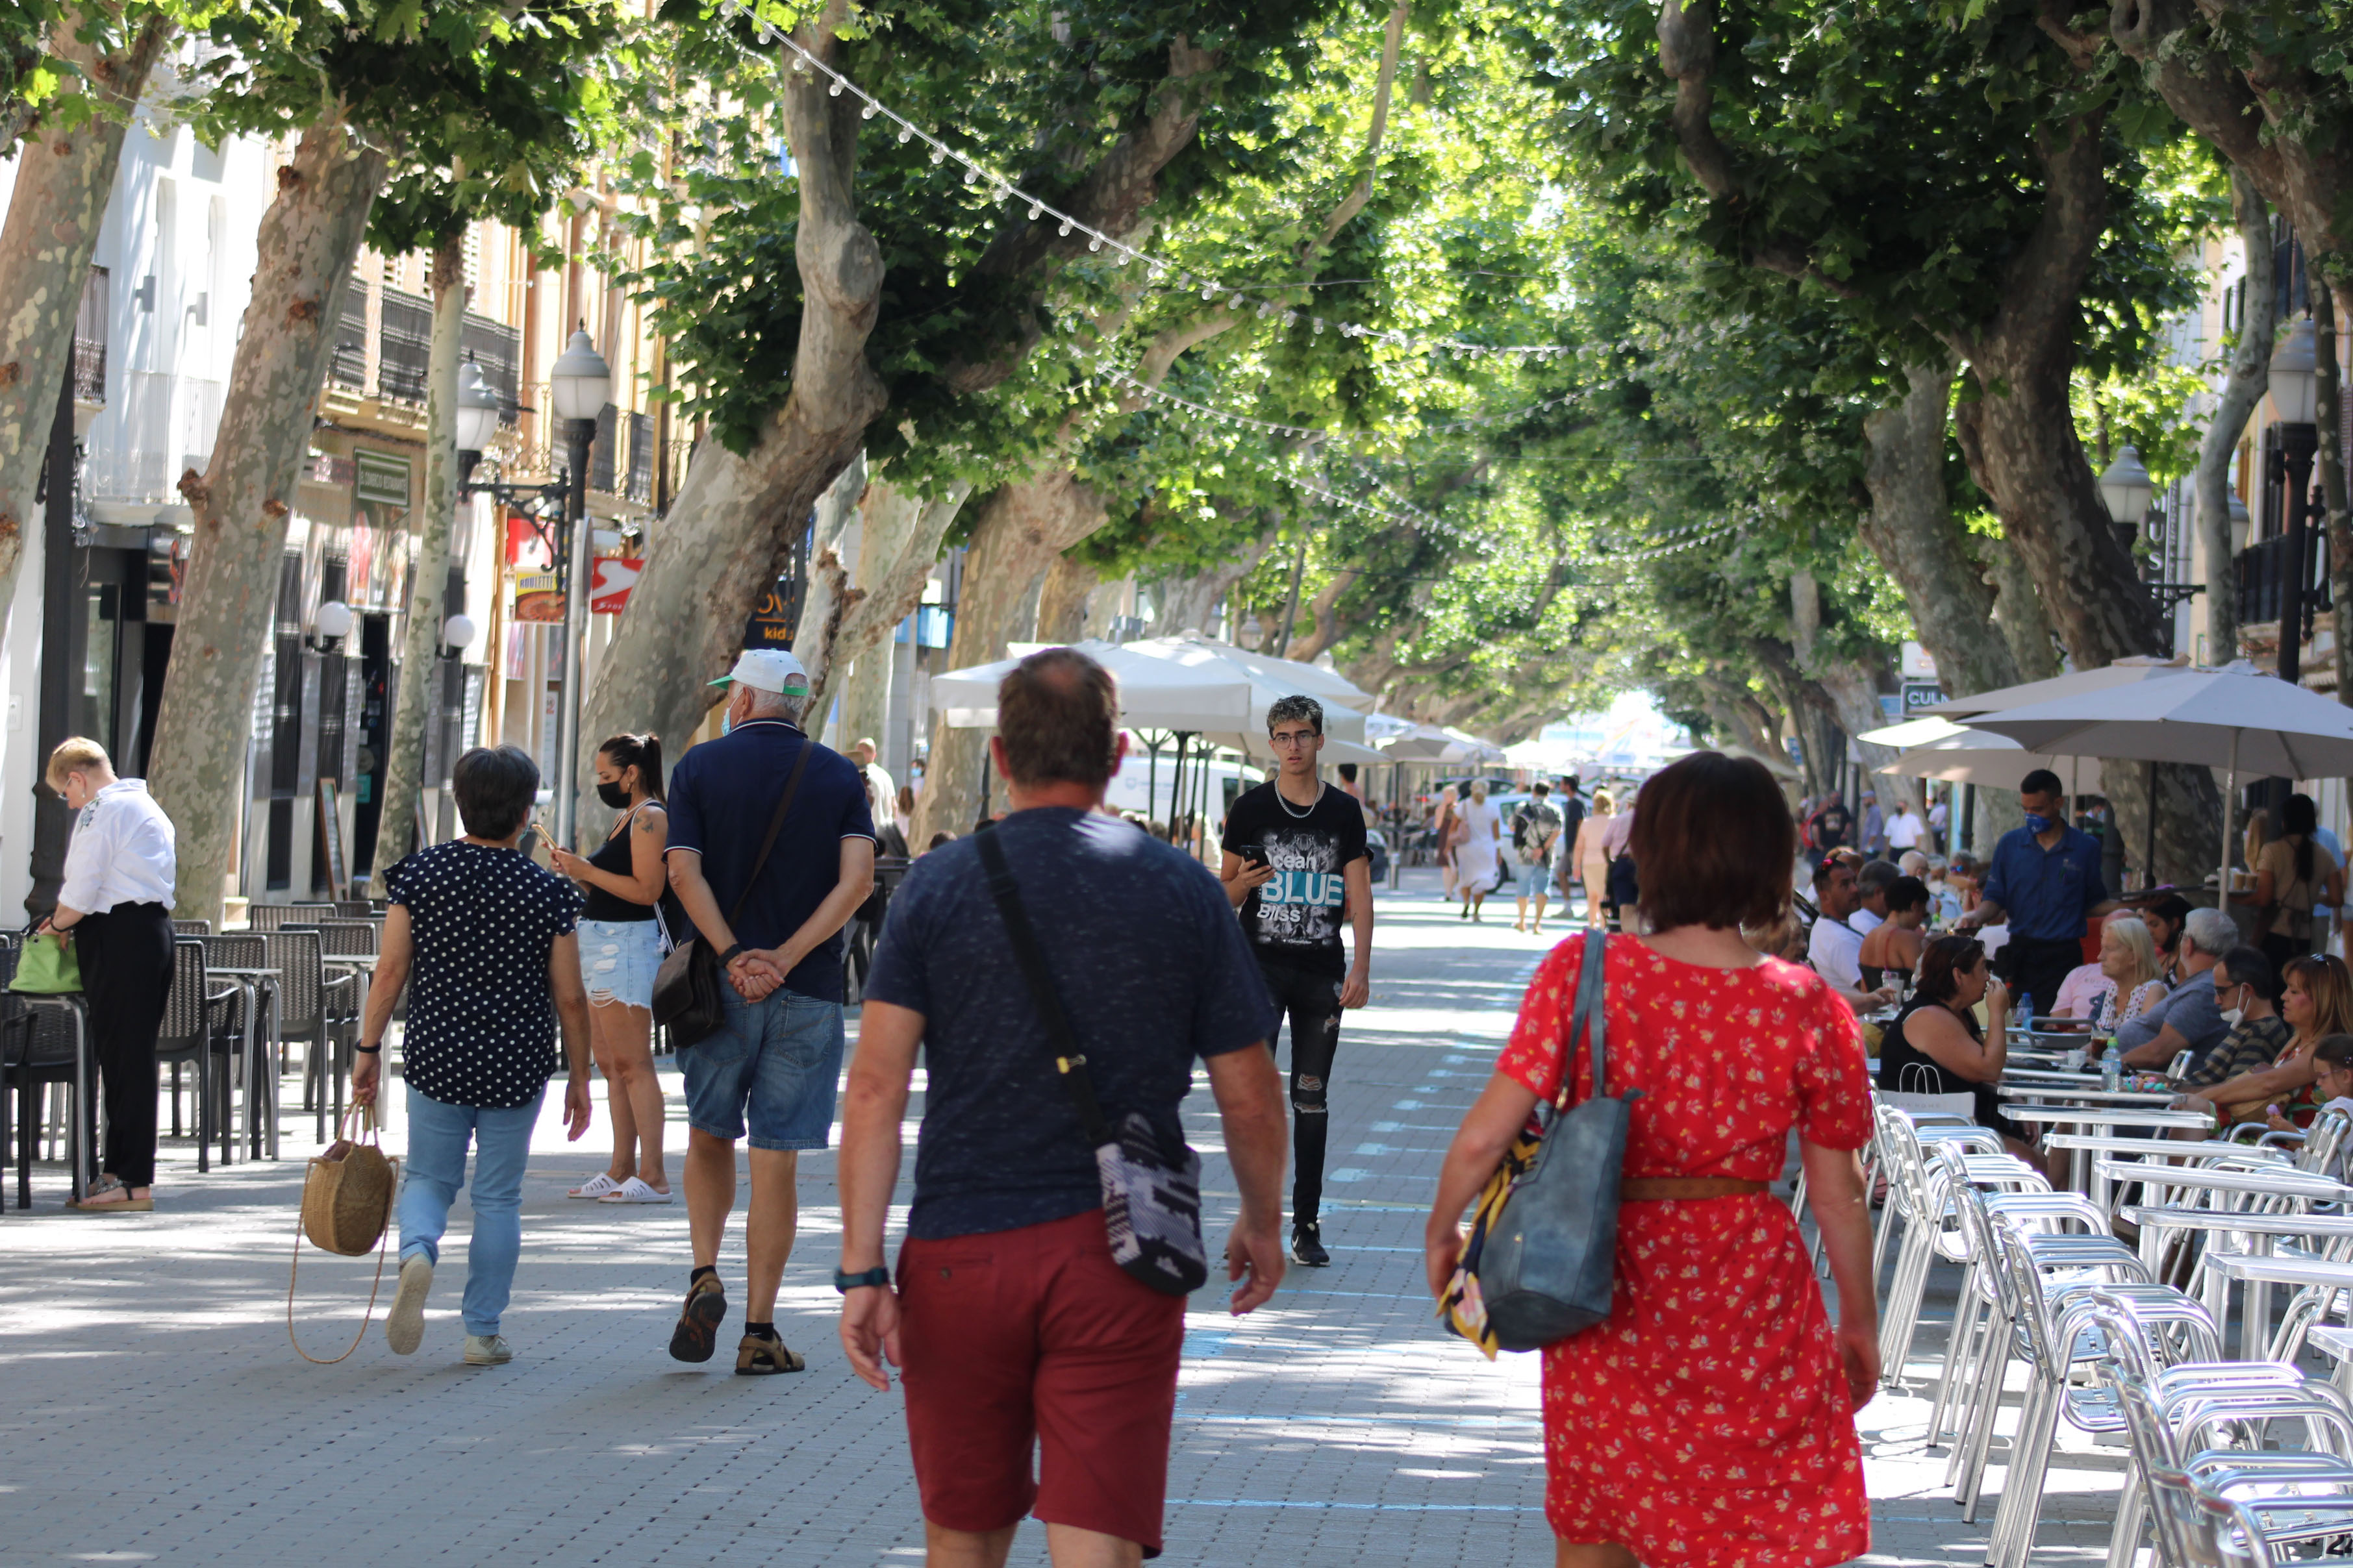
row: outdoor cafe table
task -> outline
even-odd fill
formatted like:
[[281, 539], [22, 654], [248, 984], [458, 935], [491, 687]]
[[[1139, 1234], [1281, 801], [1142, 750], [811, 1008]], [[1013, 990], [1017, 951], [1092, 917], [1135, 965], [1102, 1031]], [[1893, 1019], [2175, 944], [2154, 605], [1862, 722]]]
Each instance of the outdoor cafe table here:
[[257, 1011], [266, 1003], [274, 1034], [276, 1024], [276, 988], [284, 972], [274, 966], [237, 967], [207, 963], [206, 974], [233, 980], [245, 993], [243, 1056], [247, 1066], [246, 1136], [249, 1158], [262, 1157], [264, 1140], [256, 1120], [258, 1096], [265, 1101], [268, 1122], [267, 1154], [273, 1160], [279, 1157], [279, 1071], [282, 1065], [282, 1047], [275, 1053], [270, 1048], [275, 1040], [257, 1038]]
[[2025, 1099], [2040, 1096], [2072, 1104], [2119, 1106], [2168, 1106], [2181, 1097], [2178, 1091], [2109, 1090], [2095, 1089], [2065, 1088], [2043, 1084], [2011, 1084], [2006, 1076], [1998, 1087], [1998, 1094], [2003, 1099]]
[[2161, 1268], [2164, 1234], [2170, 1229], [2246, 1235], [2248, 1241], [2245, 1252], [2207, 1251], [2203, 1300], [2219, 1326], [2227, 1324], [2229, 1286], [2235, 1279], [2247, 1286], [2241, 1339], [2241, 1359], [2262, 1359], [2270, 1335], [2269, 1285], [2279, 1281], [2255, 1275], [2227, 1272], [2221, 1265], [2248, 1258], [2264, 1258], [2280, 1264], [2318, 1259], [2277, 1257], [2274, 1251], [2277, 1238], [2307, 1238], [2323, 1243], [2353, 1238], [2353, 1216], [2302, 1214], [2265, 1215], [2152, 1205], [2125, 1205], [2117, 1214], [2141, 1227], [2140, 1254], [2154, 1272]]
[[[2001, 1113], [2014, 1121], [2033, 1125], [2065, 1126], [2103, 1129], [2129, 1128], [2163, 1130], [2191, 1129], [2211, 1131], [2212, 1118], [2195, 1113], [2168, 1110], [2147, 1106], [2078, 1106], [2033, 1103], [2006, 1105]], [[2084, 1184], [2091, 1173], [2081, 1169], [2081, 1162], [2070, 1162], [2073, 1167], [2069, 1184], [2073, 1190], [2090, 1192]]]
[[[2048, 1134], [2042, 1142], [2047, 1149], [2177, 1160], [2208, 1161], [2223, 1157], [2251, 1163], [2275, 1163], [2285, 1168], [2289, 1159], [2276, 1150], [2208, 1137], [2202, 1140], [2179, 1140], [2162, 1137], [2126, 1137], [2108, 1134], [2063, 1132]], [[2090, 1195], [2105, 1213], [2108, 1209], [2110, 1177], [2095, 1170], [2091, 1174]]]
[[2210, 1256], [2206, 1262], [2211, 1280], [2219, 1274], [2224, 1291], [2232, 1280], [2245, 1283], [2248, 1294], [2241, 1342], [2242, 1359], [2263, 1359], [2268, 1349], [2268, 1286], [2274, 1284], [2322, 1287], [2353, 1290], [2353, 1264], [2322, 1259], [2246, 1253]]

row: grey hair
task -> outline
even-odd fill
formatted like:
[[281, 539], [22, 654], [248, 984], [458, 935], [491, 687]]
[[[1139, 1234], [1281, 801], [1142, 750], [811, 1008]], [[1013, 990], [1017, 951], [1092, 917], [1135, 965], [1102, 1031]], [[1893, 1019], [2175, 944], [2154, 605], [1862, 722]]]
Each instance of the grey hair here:
[[1293, 694], [1279, 698], [1269, 705], [1267, 719], [1270, 735], [1278, 722], [1303, 721], [1311, 723], [1318, 737], [1324, 733], [1324, 709], [1317, 700], [1303, 694]]
[[751, 688], [750, 715], [754, 718], [780, 718], [797, 723], [805, 700], [757, 688]]
[[2201, 953], [2219, 958], [2242, 941], [2237, 923], [2226, 911], [2217, 908], [2202, 907], [2191, 910], [2185, 921], [2185, 933]]

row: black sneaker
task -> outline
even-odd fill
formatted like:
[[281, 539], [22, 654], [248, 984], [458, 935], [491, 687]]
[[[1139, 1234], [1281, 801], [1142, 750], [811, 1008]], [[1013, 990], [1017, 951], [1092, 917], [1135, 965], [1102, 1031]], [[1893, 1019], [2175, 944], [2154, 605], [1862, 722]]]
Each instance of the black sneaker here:
[[1327, 1267], [1331, 1261], [1329, 1254], [1320, 1242], [1320, 1223], [1311, 1222], [1294, 1226], [1290, 1249], [1291, 1258], [1300, 1265], [1315, 1268]]

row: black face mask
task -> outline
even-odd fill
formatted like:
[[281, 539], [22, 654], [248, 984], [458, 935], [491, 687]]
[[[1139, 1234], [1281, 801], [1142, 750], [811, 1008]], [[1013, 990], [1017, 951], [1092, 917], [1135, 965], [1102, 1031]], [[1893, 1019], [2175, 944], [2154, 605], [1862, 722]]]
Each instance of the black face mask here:
[[629, 792], [624, 784], [617, 782], [599, 782], [596, 787], [599, 800], [607, 807], [617, 810], [627, 808], [630, 803]]

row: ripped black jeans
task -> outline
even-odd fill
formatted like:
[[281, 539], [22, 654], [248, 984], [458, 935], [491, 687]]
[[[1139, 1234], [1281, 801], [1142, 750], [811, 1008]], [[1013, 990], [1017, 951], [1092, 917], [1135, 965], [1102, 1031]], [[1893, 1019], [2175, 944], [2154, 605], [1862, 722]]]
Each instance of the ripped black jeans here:
[[1342, 978], [1303, 967], [1261, 960], [1260, 969], [1279, 1014], [1290, 1021], [1290, 1095], [1293, 1110], [1294, 1173], [1293, 1208], [1294, 1224], [1313, 1224], [1318, 1219], [1328, 1131], [1328, 1083], [1335, 1055], [1341, 1018]]

